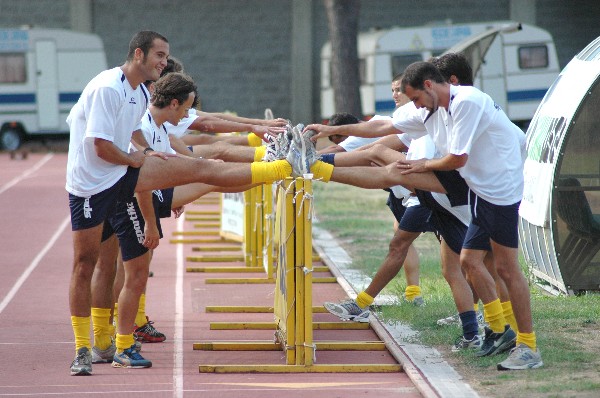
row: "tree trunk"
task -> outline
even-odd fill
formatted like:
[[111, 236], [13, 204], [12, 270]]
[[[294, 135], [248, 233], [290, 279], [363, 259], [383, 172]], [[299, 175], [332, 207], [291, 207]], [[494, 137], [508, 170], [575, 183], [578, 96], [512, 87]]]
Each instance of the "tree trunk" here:
[[362, 114], [360, 94], [360, 81], [357, 42], [358, 24], [360, 5], [360, 0], [324, 0], [328, 19], [329, 33], [331, 45], [331, 80], [334, 93], [335, 112], [347, 112], [361, 118]]

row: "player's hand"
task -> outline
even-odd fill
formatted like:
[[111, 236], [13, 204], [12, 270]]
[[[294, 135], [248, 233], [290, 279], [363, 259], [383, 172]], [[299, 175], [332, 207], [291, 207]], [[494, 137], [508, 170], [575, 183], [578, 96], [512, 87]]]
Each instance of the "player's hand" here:
[[168, 160], [169, 157], [177, 157], [178, 155], [176, 154], [163, 152], [157, 151], [147, 151], [146, 154], [146, 156], [152, 157], [156, 157], [160, 158], [164, 160]]
[[401, 159], [396, 162], [397, 168], [401, 169], [403, 174], [418, 173], [427, 172], [430, 170], [426, 166], [427, 159], [411, 160]]
[[304, 128], [303, 133], [309, 130], [313, 130], [318, 133], [311, 137], [311, 141], [315, 142], [320, 138], [324, 138], [334, 134], [334, 130], [332, 126], [329, 126], [321, 124], [310, 124]]
[[135, 168], [139, 168], [143, 165], [146, 155], [144, 155], [142, 151], [136, 151], [128, 154], [130, 161], [129, 166]]
[[160, 236], [156, 225], [150, 226], [146, 224], [144, 235], [144, 239], [143, 246], [149, 249], [155, 249], [159, 244], [160, 240]]
[[172, 209], [173, 215], [176, 219], [180, 217], [183, 213], [185, 209], [185, 206], [182, 206]]

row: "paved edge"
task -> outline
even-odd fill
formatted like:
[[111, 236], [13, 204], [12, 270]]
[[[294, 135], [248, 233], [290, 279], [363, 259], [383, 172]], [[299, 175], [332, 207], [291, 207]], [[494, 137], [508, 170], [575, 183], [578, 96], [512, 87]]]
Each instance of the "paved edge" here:
[[[427, 398], [447, 397], [478, 398], [479, 396], [445, 360], [437, 350], [423, 345], [404, 343], [403, 340], [416, 336], [418, 333], [405, 324], [400, 323], [394, 324], [382, 322], [376, 315], [370, 314], [370, 326], [385, 344], [392, 355], [403, 367], [404, 371], [413, 382], [421, 394]], [[313, 246], [349, 297], [354, 298], [358, 295], [348, 280], [357, 279], [357, 285], [364, 282], [364, 276], [347, 268], [353, 261], [347, 253], [337, 242], [329, 232], [313, 224]]]

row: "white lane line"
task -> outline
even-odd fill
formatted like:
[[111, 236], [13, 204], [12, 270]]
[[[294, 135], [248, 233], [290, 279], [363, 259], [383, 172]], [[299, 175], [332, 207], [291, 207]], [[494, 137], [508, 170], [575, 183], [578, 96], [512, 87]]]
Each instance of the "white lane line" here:
[[41, 251], [37, 255], [27, 268], [24, 271], [0, 304], [0, 315], [11, 301], [30, 275], [35, 269], [46, 254], [52, 247], [70, 222], [70, 215], [64, 219], [62, 223]]
[[[184, 265], [183, 244], [177, 244], [176, 256], [177, 267], [175, 289], [175, 320], [174, 343], [174, 360], [173, 381], [174, 385], [173, 394], [174, 398], [183, 398], [183, 310], [183, 277]], [[185, 214], [177, 219], [177, 231], [183, 231]]]
[[29, 169], [24, 172], [19, 176], [10, 181], [4, 185], [0, 187], [0, 194], [1, 194], [36, 171], [40, 168], [52, 158], [54, 154], [49, 153], [40, 160], [33, 166]]

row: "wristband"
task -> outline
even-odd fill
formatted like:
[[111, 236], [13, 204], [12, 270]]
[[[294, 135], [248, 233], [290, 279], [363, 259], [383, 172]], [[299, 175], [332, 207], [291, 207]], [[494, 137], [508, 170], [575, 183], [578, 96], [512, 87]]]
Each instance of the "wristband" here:
[[148, 147], [143, 150], [143, 154], [146, 155], [148, 151], [154, 151], [154, 149], [150, 147]]

